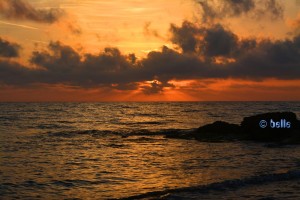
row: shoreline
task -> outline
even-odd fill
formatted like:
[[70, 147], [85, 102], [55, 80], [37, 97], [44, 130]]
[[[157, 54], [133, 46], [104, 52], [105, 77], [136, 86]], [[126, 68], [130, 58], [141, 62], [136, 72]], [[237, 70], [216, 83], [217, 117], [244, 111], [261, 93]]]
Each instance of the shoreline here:
[[223, 193], [229, 191], [234, 191], [250, 187], [260, 186], [265, 186], [269, 184], [286, 181], [296, 181], [300, 180], [300, 169], [295, 170], [290, 170], [286, 172], [281, 173], [267, 174], [258, 175], [239, 179], [226, 180], [219, 182], [212, 183], [205, 185], [194, 186], [163, 190], [159, 191], [154, 191], [141, 194], [135, 195], [129, 197], [112, 199], [113, 200], [122, 200], [145, 199], [172, 199], [176, 197], [183, 198], [179, 196], [184, 194], [188, 195], [192, 193], [199, 197], [199, 195], [211, 194], [213, 192], [221, 192]]

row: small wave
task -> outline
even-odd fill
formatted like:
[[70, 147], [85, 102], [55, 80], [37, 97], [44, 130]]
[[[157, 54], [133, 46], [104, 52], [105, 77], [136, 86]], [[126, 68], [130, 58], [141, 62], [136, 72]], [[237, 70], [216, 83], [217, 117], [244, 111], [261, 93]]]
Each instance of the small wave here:
[[56, 180], [52, 181], [49, 185], [53, 185], [65, 187], [73, 187], [85, 185], [92, 185], [101, 183], [103, 182], [95, 181], [79, 180]]
[[90, 135], [94, 137], [105, 136], [113, 135], [118, 136], [124, 137], [133, 136], [149, 136], [160, 135], [164, 136], [169, 135], [176, 135], [188, 133], [194, 130], [195, 129], [164, 129], [154, 130], [140, 129], [138, 130], [114, 130], [116, 131], [108, 130], [76, 130], [53, 132], [48, 132], [47, 134], [48, 136], [65, 137], [69, 138], [70, 137], [74, 137], [80, 135]]
[[139, 107], [138, 106], [130, 105], [116, 105], [112, 106], [112, 108], [121, 109], [138, 109]]
[[153, 125], [158, 125], [165, 124], [165, 122], [153, 121], [147, 121], [143, 122], [137, 122], [133, 124], [138, 124], [136, 125], [141, 124], [139, 125], [143, 124], [148, 125], [146, 124]]
[[124, 125], [128, 126], [133, 125], [161, 125], [166, 124], [170, 121], [145, 121], [129, 122], [125, 122], [115, 121], [111, 121], [113, 124]]
[[133, 137], [129, 139], [127, 139], [127, 141], [134, 142], [154, 142], [167, 140], [164, 138], [151, 137], [141, 136], [136, 136], [138, 137]]
[[140, 116], [155, 117], [165, 117], [163, 115], [156, 113], [136, 113], [132, 115], [136, 116]]
[[76, 122], [75, 121], [71, 121], [61, 120], [62, 121], [57, 121], [58, 123], [67, 124], [75, 124]]
[[215, 113], [209, 112], [206, 114], [210, 117], [219, 118], [219, 117], [223, 117], [226, 115], [219, 113]]
[[174, 189], [170, 189], [161, 191], [155, 191], [142, 194], [128, 197], [124, 198], [119, 198], [119, 200], [130, 200], [135, 199], [154, 198], [159, 199], [163, 196], [171, 193], [190, 192], [202, 194], [200, 193], [206, 193], [212, 191], [225, 191], [234, 189], [238, 189], [243, 187], [257, 185], [261, 185], [269, 183], [281, 181], [296, 180], [300, 179], [300, 170], [292, 170], [285, 173], [267, 174], [249, 177], [241, 179], [237, 179], [227, 180], [221, 182], [213, 183], [207, 185], [203, 185], [191, 187], [187, 187]]
[[36, 128], [41, 129], [53, 129], [66, 128], [70, 128], [70, 127], [65, 125], [51, 124], [41, 124], [36, 126], [38, 127]]
[[48, 132], [49, 137], [50, 136], [63, 137], [74, 137], [80, 135], [84, 135], [99, 136], [116, 135], [121, 135], [121, 136], [125, 133], [120, 133], [115, 131], [103, 130], [80, 130], [76, 131], [68, 131], [52, 132]]
[[17, 116], [0, 116], [0, 121], [13, 121], [21, 119]]
[[76, 179], [58, 180], [54, 180], [50, 182], [47, 183], [47, 185], [54, 185], [64, 187], [78, 187], [82, 186], [97, 185], [112, 183], [117, 183], [121, 180], [131, 181], [131, 179], [115, 178], [111, 178], [109, 179], [104, 179], [91, 181], [87, 180]]
[[196, 112], [200, 112], [200, 110], [190, 109], [184, 109], [186, 110], [182, 110], [181, 112], [192, 113]]
[[35, 182], [37, 181], [30, 180], [26, 180], [26, 181], [19, 183], [4, 183], [0, 184], [0, 191], [10, 190], [8, 189], [13, 188], [26, 187], [35, 188], [43, 188], [47, 186], [47, 184], [41, 183]]
[[45, 182], [43, 183], [31, 180], [27, 180], [23, 182], [17, 184], [15, 183], [4, 183], [0, 184], [0, 191], [7, 191], [12, 188], [26, 187], [29, 188], [39, 188], [41, 189], [46, 188], [50, 186], [66, 187], [67, 188], [73, 187], [77, 187], [89, 185], [93, 185], [106, 184], [110, 182], [114, 182], [115, 181], [105, 180], [92, 181], [76, 179], [72, 180], [66, 179], [68, 180], [53, 180], [49, 182]]
[[126, 146], [127, 145], [121, 144], [110, 143], [108, 144], [104, 144], [104, 146], [112, 148], [122, 148]]

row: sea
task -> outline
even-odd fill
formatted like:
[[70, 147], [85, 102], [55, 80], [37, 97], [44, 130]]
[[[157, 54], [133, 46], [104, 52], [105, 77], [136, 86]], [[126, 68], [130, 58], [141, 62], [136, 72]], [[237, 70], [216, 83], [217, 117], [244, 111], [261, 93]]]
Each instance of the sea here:
[[192, 140], [165, 138], [164, 134], [188, 131], [219, 120], [240, 124], [244, 117], [266, 112], [289, 111], [296, 113], [300, 118], [300, 102], [101, 102], [97, 103], [0, 103], [0, 199], [77, 199], [229, 199], [300, 199], [300, 145], [279, 146], [270, 144], [240, 141], [211, 143]]

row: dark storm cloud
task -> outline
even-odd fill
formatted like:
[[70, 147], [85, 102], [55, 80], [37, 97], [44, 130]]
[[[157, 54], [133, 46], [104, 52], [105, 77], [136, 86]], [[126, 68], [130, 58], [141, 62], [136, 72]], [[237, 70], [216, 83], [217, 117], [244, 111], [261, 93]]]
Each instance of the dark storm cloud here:
[[197, 40], [195, 36], [200, 32], [202, 32], [202, 30], [197, 28], [194, 24], [187, 21], [183, 22], [183, 23], [181, 27], [179, 27], [173, 24], [171, 24], [170, 31], [172, 34], [172, 36], [171, 41], [175, 44], [179, 45], [182, 48], [183, 52], [193, 52], [196, 50], [197, 44]]
[[157, 76], [163, 81], [167, 81], [173, 79], [225, 78], [243, 78], [257, 80], [266, 78], [289, 79], [300, 79], [300, 35], [292, 40], [277, 41], [273, 42], [268, 40], [253, 44], [253, 41], [239, 41], [236, 49], [240, 51], [235, 58], [235, 62], [230, 63], [216, 64], [210, 59], [200, 60], [196, 54], [182, 54], [166, 48], [159, 52], [151, 52], [145, 60], [143, 61], [144, 67], [150, 73], [155, 71]]
[[13, 57], [18, 57], [19, 55], [20, 46], [19, 45], [14, 43], [10, 43], [9, 41], [3, 40], [0, 36], [0, 57], [12, 58]]
[[225, 5], [227, 8], [231, 13], [231, 15], [236, 16], [238, 16], [244, 13], [246, 13], [254, 9], [255, 9], [255, 1], [253, 0], [227, 0], [223, 1], [226, 3]]
[[1, 60], [0, 58], [0, 86], [1, 84], [10, 85], [16, 85], [20, 86], [21, 85], [35, 82], [35, 80], [39, 77], [35, 76], [37, 75], [37, 71], [33, 70], [30, 70], [19, 64], [15, 62], [7, 60]]
[[204, 40], [205, 54], [209, 56], [228, 56], [232, 54], [237, 48], [238, 44], [238, 37], [230, 31], [225, 30], [224, 27], [218, 24], [210, 28], [205, 31]]
[[141, 68], [140, 73], [142, 75], [144, 74], [149, 75], [152, 77], [156, 77], [156, 79], [162, 82], [166, 82], [172, 79], [185, 79], [185, 77], [189, 77], [188, 79], [197, 77], [198, 69], [202, 69], [204, 74], [205, 67], [205, 63], [199, 60], [199, 58], [195, 54], [185, 53], [180, 53], [169, 48], [164, 46], [161, 51], [153, 51], [149, 53], [147, 57], [141, 61], [143, 68]]
[[248, 78], [258, 78], [262, 79], [268, 77], [272, 78], [285, 79], [300, 79], [300, 45], [299, 41], [300, 37], [299, 35], [291, 40], [277, 41], [273, 42], [268, 40], [258, 43], [256, 47], [248, 51], [243, 53], [240, 57], [237, 58], [237, 62], [231, 64], [229, 72], [237, 77]]
[[[181, 28], [173, 26], [176, 30], [174, 33], [180, 32], [180, 28], [186, 31], [182, 35], [188, 35], [194, 38], [196, 44], [182, 42], [180, 37], [177, 38], [178, 43], [183, 44], [185, 51], [181, 52], [171, 49], [165, 46], [159, 51], [153, 51], [148, 54], [146, 58], [138, 60], [134, 54], [125, 55], [115, 48], [107, 48], [102, 52], [97, 55], [89, 54], [81, 55], [71, 47], [64, 45], [59, 42], [51, 42], [47, 51], [37, 51], [32, 54], [31, 63], [40, 67], [35, 69], [28, 69], [16, 63], [5, 61], [0, 61], [0, 84], [17, 85], [22, 86], [36, 83], [55, 84], [62, 84], [83, 87], [83, 88], [100, 87], [107, 87], [122, 90], [131, 90], [139, 88], [146, 94], [160, 93], [166, 87], [175, 87], [168, 82], [171, 80], [204, 79], [211, 78], [238, 78], [256, 80], [261, 80], [266, 78], [289, 79], [300, 79], [300, 35], [289, 40], [276, 40], [278, 41], [264, 40], [259, 42], [252, 39], [245, 40], [241, 40], [234, 34], [220, 25], [217, 25], [211, 28], [203, 28], [197, 31], [196, 27], [191, 28], [184, 23]], [[225, 59], [234, 59], [234, 62], [228, 62], [218, 63], [214, 61], [218, 57]], [[153, 81], [147, 85], [139, 85], [138, 82]], [[191, 44], [192, 48], [188, 48], [185, 44]], [[193, 33], [187, 33], [189, 29]], [[203, 37], [197, 37], [198, 33]], [[216, 49], [212, 48], [215, 44]]]
[[30, 4], [25, 0], [1, 0], [0, 3], [0, 16], [4, 17], [8, 19], [13, 19], [30, 20], [38, 22], [48, 23], [52, 23], [58, 21], [60, 17], [64, 15], [65, 14], [63, 10], [57, 8], [45, 9], [36, 9]]
[[278, 19], [283, 17], [283, 6], [276, 0], [196, 0], [199, 4], [201, 8], [203, 15], [203, 22], [211, 22], [217, 19], [218, 20], [228, 17], [238, 17], [245, 14], [249, 14], [257, 19], [258, 19], [264, 16], [270, 17], [272, 19]]
[[104, 52], [97, 55], [87, 54], [81, 56], [71, 47], [62, 45], [58, 42], [51, 42], [49, 46], [50, 52], [34, 52], [31, 61], [34, 64], [45, 68], [40, 77], [44, 77], [42, 81], [48, 83], [61, 83], [80, 85], [84, 87], [91, 87], [103, 84], [119, 84], [128, 83], [127, 78], [127, 74], [134, 65], [132, 63], [135, 55], [126, 56], [121, 54], [119, 50], [115, 48], [105, 48]]
[[238, 36], [229, 30], [225, 29], [221, 24], [216, 24], [209, 27], [203, 27], [199, 28], [195, 25], [189, 22], [183, 22], [181, 26], [171, 25], [170, 31], [172, 35], [171, 41], [176, 44], [181, 48], [184, 53], [197, 53], [206, 57], [223, 56], [229, 56], [233, 57], [237, 56], [248, 49], [254, 48], [256, 44], [256, 40], [246, 39], [239, 42]]
[[197, 1], [202, 8], [204, 21], [208, 21], [212, 19], [226, 17], [232, 17], [239, 16], [243, 14], [247, 13], [255, 9], [256, 5], [255, 1], [253, 0], [225, 0], [217, 1], [197, 0]]

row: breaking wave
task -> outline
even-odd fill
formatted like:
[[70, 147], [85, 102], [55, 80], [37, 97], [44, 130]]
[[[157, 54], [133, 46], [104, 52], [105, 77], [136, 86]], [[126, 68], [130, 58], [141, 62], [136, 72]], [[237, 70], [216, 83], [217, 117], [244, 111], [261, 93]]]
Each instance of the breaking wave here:
[[129, 200], [138, 199], [151, 198], [160, 199], [160, 197], [164, 196], [171, 193], [191, 192], [200, 194], [217, 191], [225, 191], [235, 189], [239, 189], [243, 187], [250, 186], [261, 185], [276, 182], [283, 181], [300, 180], [300, 169], [295, 170], [291, 170], [287, 172], [283, 173], [266, 174], [248, 177], [241, 179], [237, 179], [227, 180], [220, 182], [212, 183], [210, 184], [197, 186], [171, 189], [160, 191], [155, 191], [142, 194], [128, 197], [124, 198], [119, 198], [119, 200]]

